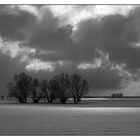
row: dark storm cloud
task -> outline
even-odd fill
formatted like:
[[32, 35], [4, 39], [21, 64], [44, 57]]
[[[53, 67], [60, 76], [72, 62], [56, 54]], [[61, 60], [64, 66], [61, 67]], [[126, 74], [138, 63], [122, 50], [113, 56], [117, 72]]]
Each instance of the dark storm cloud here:
[[[25, 11], [21, 11], [15, 8], [16, 9], [11, 9], [10, 6], [0, 6], [1, 11], [0, 16], [0, 36], [1, 36], [7, 39], [12, 40], [22, 40], [27, 39], [25, 38], [29, 35], [30, 31], [29, 30], [31, 29], [32, 25], [33, 24], [37, 21], [36, 20], [35, 16], [30, 13]], [[12, 11], [14, 12], [11, 12]]]
[[112, 62], [120, 63], [124, 63], [128, 69], [136, 69], [140, 67], [140, 62], [139, 64], [140, 56], [140, 47], [136, 46], [138, 47], [136, 49], [135, 43], [139, 42], [140, 37], [139, 39], [140, 32], [139, 27], [140, 29], [140, 8], [136, 8], [136, 9], [132, 11], [127, 15], [129, 16], [124, 16], [119, 14], [113, 15], [104, 16], [103, 18], [99, 19], [91, 19], [84, 21], [83, 21], [79, 24], [78, 31], [72, 36], [74, 37], [76, 42], [82, 44], [80, 45], [84, 45], [93, 52], [96, 48], [98, 48], [103, 51], [108, 53], [109, 57]]
[[[5, 38], [18, 40], [25, 39], [30, 34], [29, 40], [25, 42], [29, 45], [29, 46], [44, 50], [50, 50], [55, 51], [56, 55], [46, 55], [39, 56], [40, 58], [53, 60], [62, 59], [76, 62], [76, 61], [80, 62], [85, 61], [85, 62], [92, 61], [95, 57], [95, 50], [100, 49], [108, 53], [111, 61], [118, 63], [125, 63], [128, 68], [138, 68], [140, 65], [139, 61], [138, 63], [140, 52], [140, 48], [136, 48], [131, 45], [139, 40], [139, 30], [140, 12], [139, 7], [130, 12], [128, 16], [118, 15], [120, 14], [104, 16], [103, 18], [99, 19], [92, 19], [81, 21], [76, 32], [72, 32], [72, 26], [59, 26], [60, 23], [59, 18], [54, 16], [50, 10], [46, 8], [42, 16], [41, 20], [36, 21], [36, 19], [34, 15], [26, 11], [20, 10], [15, 8], [15, 14], [8, 9], [7, 6], [0, 6], [1, 10], [0, 19], [0, 35]], [[83, 8], [83, 6], [80, 6], [79, 9]], [[7, 8], [7, 10], [3, 10], [1, 9]], [[40, 7], [40, 9], [44, 6]]]
[[41, 30], [32, 35], [31, 39], [29, 41], [29, 45], [36, 48], [39, 48], [45, 51], [50, 50], [55, 52], [55, 55], [43, 55], [39, 56], [40, 58], [48, 60], [67, 60], [77, 62], [87, 61], [91, 61], [94, 59], [95, 55], [95, 50], [93, 50], [90, 46], [89, 48], [87, 43], [87, 45], [82, 45], [74, 42], [73, 38], [71, 37], [72, 31], [72, 27], [68, 25], [68, 26], [59, 27], [54, 30]]
[[[140, 63], [138, 62], [140, 53], [140, 48], [135, 48], [134, 44], [138, 41], [139, 37], [139, 26], [140, 28], [139, 22], [140, 18], [138, 17], [140, 12], [138, 8], [130, 12], [128, 16], [124, 16], [119, 14], [105, 16], [100, 19], [94, 19], [94, 18], [80, 22], [77, 31], [72, 32], [72, 27], [68, 26], [64, 26], [60, 27], [58, 25], [59, 20], [51, 14], [47, 14], [50, 15], [46, 17], [46, 22], [48, 17], [53, 25], [51, 26], [50, 21], [49, 23], [45, 22], [44, 27], [50, 26], [49, 27], [50, 30], [44, 28], [43, 30], [37, 30], [37, 32], [33, 33], [31, 39], [30, 37], [29, 44], [33, 47], [40, 48], [44, 50], [53, 50], [57, 54], [52, 56], [43, 55], [39, 57], [43, 59], [50, 59], [54, 60], [61, 59], [77, 62], [88, 61], [92, 61], [95, 57], [95, 49], [99, 49], [109, 53], [110, 61], [118, 63], [125, 63], [128, 69], [134, 69], [140, 67]], [[42, 28], [40, 25], [38, 28]]]
[[50, 30], [41, 30], [36, 33], [37, 34], [32, 35], [32, 36], [29, 43], [32, 46], [39, 47], [40, 45], [40, 48], [55, 50], [58, 49], [58, 50], [62, 48], [62, 50], [65, 46], [66, 48], [68, 44], [69, 46], [69, 42], [71, 45], [71, 42], [68, 35], [67, 36], [66, 30], [62, 28], [60, 28], [53, 30], [54, 29]]

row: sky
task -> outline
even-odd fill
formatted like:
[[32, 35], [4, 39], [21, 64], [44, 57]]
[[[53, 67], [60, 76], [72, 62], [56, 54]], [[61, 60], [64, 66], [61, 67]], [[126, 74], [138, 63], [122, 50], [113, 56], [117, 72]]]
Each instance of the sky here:
[[126, 95], [132, 95], [130, 96], [140, 95], [140, 5], [0, 5], [0, 95], [8, 95], [7, 84], [13, 79], [14, 75], [21, 72], [25, 72], [41, 80], [44, 79], [50, 79], [55, 75], [63, 72], [72, 74], [73, 73], [77, 73], [87, 80], [91, 88], [90, 95], [109, 95], [115, 92], [122, 92]]

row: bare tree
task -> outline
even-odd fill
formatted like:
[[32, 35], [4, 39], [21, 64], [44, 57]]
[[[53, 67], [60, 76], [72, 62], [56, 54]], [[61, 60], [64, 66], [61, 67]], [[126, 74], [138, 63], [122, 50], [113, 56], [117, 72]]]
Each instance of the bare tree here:
[[33, 103], [38, 103], [40, 100], [42, 96], [42, 94], [39, 90], [39, 84], [40, 86], [39, 81], [37, 78], [34, 78], [31, 83], [31, 97], [33, 101]]
[[71, 92], [74, 102], [74, 104], [78, 104], [80, 101], [82, 96], [88, 93], [89, 89], [89, 87], [87, 82], [84, 78], [83, 80], [82, 77], [80, 75], [74, 74], [72, 76], [71, 74], [71, 78], [70, 82], [71, 80], [70, 84], [71, 82], [70, 91]]
[[52, 103], [52, 101], [59, 98], [62, 104], [66, 103], [66, 102], [69, 97], [72, 97], [74, 101], [75, 104], [78, 104], [80, 101], [82, 96], [88, 93], [89, 89], [88, 82], [79, 75], [75, 74], [71, 75], [63, 73], [55, 76], [49, 81], [45, 80], [42, 80], [40, 84], [37, 78], [32, 79], [32, 77], [22, 72], [21, 74], [15, 75], [14, 80], [8, 84], [9, 92], [11, 97], [13, 96], [18, 99], [20, 103], [26, 103], [27, 101], [27, 97], [31, 97], [34, 103], [38, 103], [42, 97], [45, 97], [47, 99], [48, 103]]
[[50, 97], [51, 91], [50, 87], [51, 89], [50, 84], [47, 80], [42, 80], [40, 84], [40, 89], [46, 99], [47, 99], [48, 103], [51, 103]]
[[69, 75], [67, 74], [62, 73], [64, 74], [57, 75], [50, 81], [51, 89], [51, 93], [52, 91], [51, 96], [53, 98], [59, 98], [62, 104], [66, 104], [65, 103], [67, 100], [69, 96]]
[[27, 101], [27, 97], [29, 96], [30, 88], [31, 90], [31, 85], [32, 77], [28, 75], [23, 72], [22, 73], [15, 75], [14, 80], [8, 84], [8, 88], [9, 90], [10, 96], [12, 96], [18, 99], [20, 103], [26, 103]]

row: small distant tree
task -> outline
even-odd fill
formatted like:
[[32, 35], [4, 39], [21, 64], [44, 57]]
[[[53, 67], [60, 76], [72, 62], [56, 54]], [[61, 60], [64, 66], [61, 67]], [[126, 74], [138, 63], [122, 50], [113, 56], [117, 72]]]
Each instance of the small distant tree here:
[[65, 104], [69, 96], [69, 85], [70, 87], [69, 82], [69, 75], [67, 74], [61, 73], [63, 74], [61, 74], [54, 76], [54, 77], [50, 82], [51, 90], [52, 94], [51, 92], [51, 98], [53, 99], [55, 98], [59, 98], [62, 104]]
[[89, 89], [89, 87], [88, 82], [84, 79], [82, 79], [82, 77], [80, 75], [74, 74], [72, 75], [71, 76], [70, 84], [71, 84], [70, 88], [71, 86], [70, 91], [71, 92], [74, 102], [74, 104], [78, 104], [80, 101], [82, 96], [88, 93]]
[[110, 96], [113, 98], [122, 98], [123, 97], [123, 93], [115, 93]]
[[33, 103], [38, 103], [42, 97], [42, 94], [39, 90], [39, 84], [40, 86], [39, 81], [37, 78], [34, 78], [31, 83], [31, 92], [30, 92], [32, 100], [33, 100]]
[[26, 103], [27, 101], [27, 97], [29, 96], [30, 88], [31, 90], [31, 85], [32, 77], [28, 75], [23, 72], [22, 73], [15, 75], [14, 80], [8, 84], [9, 93], [11, 97], [14, 97], [18, 99], [20, 103]]
[[49, 81], [45, 80], [42, 80], [40, 84], [40, 89], [43, 94], [43, 96], [47, 99], [48, 103], [51, 103], [50, 94], [51, 94], [51, 90], [50, 87], [51, 89]]

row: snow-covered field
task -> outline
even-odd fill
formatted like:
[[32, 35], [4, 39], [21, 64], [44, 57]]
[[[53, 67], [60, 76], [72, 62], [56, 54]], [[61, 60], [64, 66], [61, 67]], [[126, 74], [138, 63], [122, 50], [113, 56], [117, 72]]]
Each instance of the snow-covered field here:
[[82, 107], [71, 105], [50, 105], [42, 104], [38, 105], [28, 104], [24, 105], [16, 104], [0, 104], [0, 135], [140, 135], [140, 107]]

